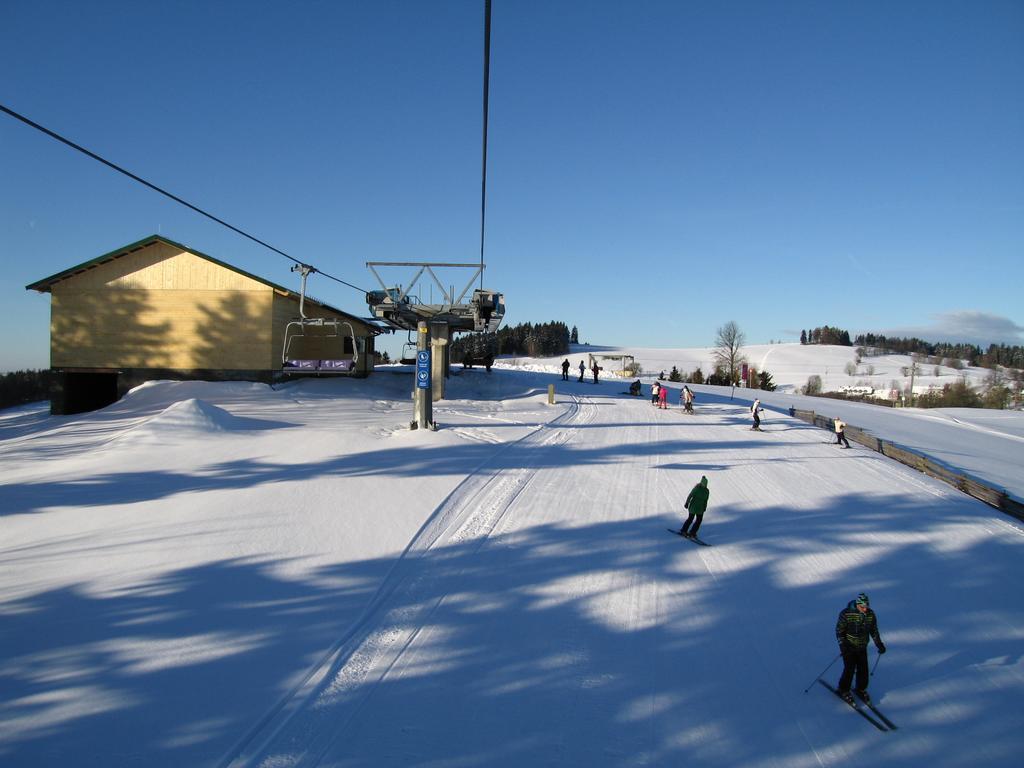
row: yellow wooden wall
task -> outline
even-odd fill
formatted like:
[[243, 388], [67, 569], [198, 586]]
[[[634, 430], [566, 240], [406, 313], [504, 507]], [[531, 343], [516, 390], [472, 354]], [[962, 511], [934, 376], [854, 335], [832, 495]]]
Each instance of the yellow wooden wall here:
[[273, 289], [263, 283], [165, 243], [156, 243], [52, 285], [51, 313], [51, 367], [113, 367], [248, 370], [265, 370], [273, 367], [271, 316]]
[[55, 289], [52, 298], [51, 321], [51, 367], [112, 367], [245, 370], [267, 370], [273, 367], [270, 324], [271, 292], [151, 290], [85, 291], [63, 292]]
[[[154, 368], [236, 370], [280, 370], [285, 324], [299, 315], [297, 297], [285, 295], [266, 284], [161, 241], [53, 284], [51, 291], [51, 366], [55, 368]], [[305, 338], [293, 347], [292, 358], [351, 359], [351, 354], [342, 354], [342, 338]], [[338, 317], [335, 313], [307, 303], [306, 316]], [[370, 354], [360, 355], [358, 371], [368, 371]], [[366, 325], [353, 321], [357, 335], [368, 335]], [[306, 332], [315, 337], [316, 329]], [[372, 338], [365, 343], [372, 349]]]
[[126, 289], [251, 291], [264, 292], [272, 290], [267, 284], [163, 242], [156, 242], [139, 250], [95, 267], [56, 284], [53, 289], [93, 290]]

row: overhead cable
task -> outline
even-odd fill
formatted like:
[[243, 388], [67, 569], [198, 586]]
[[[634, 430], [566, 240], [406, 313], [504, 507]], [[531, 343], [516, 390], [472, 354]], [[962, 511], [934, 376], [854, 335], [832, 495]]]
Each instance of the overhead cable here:
[[485, 0], [484, 59], [483, 94], [483, 124], [481, 212], [480, 259], [480, 288], [483, 289], [484, 247], [486, 200], [488, 129], [489, 76], [490, 43], [491, 21], [491, 0]]
[[297, 259], [285, 252], [246, 232], [148, 181], [112, 162], [1, 104], [0, 110], [14, 118], [130, 178], [248, 239], [302, 266], [309, 266], [312, 271], [337, 282], [364, 293], [367, 291], [322, 271]]

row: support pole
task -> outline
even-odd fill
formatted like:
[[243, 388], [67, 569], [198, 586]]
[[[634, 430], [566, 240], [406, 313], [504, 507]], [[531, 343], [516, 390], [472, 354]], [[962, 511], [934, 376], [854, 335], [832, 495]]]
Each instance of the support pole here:
[[446, 382], [448, 374], [448, 346], [450, 330], [448, 324], [444, 322], [431, 322], [430, 327], [432, 362], [431, 374], [432, 380], [432, 398], [435, 402], [444, 399], [445, 395]]
[[429, 330], [426, 322], [419, 322], [417, 330], [417, 346], [414, 389], [413, 393], [414, 407], [414, 419], [410, 425], [410, 429], [424, 428], [434, 430], [437, 426], [433, 423], [432, 414], [431, 359], [431, 350]]

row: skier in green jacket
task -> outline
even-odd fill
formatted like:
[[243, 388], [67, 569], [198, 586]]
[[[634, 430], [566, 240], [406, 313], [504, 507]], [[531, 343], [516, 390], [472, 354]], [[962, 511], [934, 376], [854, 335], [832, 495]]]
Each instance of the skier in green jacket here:
[[880, 655], [886, 652], [886, 648], [880, 637], [875, 613], [869, 606], [868, 596], [862, 592], [840, 612], [835, 631], [844, 663], [843, 671], [837, 687], [838, 694], [849, 703], [854, 703], [849, 689], [856, 671], [856, 695], [866, 703], [871, 703], [867, 691], [869, 676], [867, 650], [869, 638], [873, 639]]
[[689, 514], [680, 531], [681, 535], [688, 538], [696, 539], [698, 530], [702, 522], [703, 515], [707, 507], [709, 497], [708, 482], [706, 476], [702, 476], [701, 480], [690, 492], [683, 507], [688, 510]]

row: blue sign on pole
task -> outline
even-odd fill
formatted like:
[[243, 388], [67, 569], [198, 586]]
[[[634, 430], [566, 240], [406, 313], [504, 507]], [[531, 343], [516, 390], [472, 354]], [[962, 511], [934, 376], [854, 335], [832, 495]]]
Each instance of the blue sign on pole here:
[[418, 350], [416, 360], [416, 387], [423, 389], [427, 389], [431, 387], [431, 354], [429, 350]]

